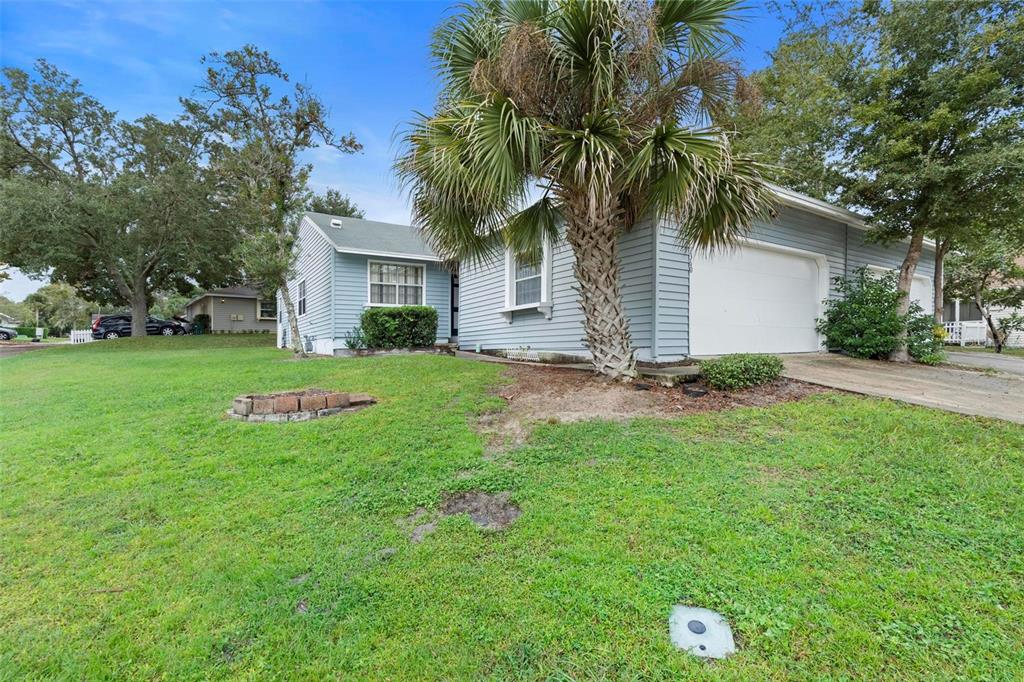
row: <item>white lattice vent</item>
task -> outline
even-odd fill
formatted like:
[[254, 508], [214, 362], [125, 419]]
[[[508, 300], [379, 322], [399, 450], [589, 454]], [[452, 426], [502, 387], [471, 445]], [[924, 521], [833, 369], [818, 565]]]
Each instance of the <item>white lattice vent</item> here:
[[514, 349], [506, 349], [501, 352], [508, 359], [519, 361], [525, 361], [540, 362], [539, 352], [525, 348], [516, 348]]

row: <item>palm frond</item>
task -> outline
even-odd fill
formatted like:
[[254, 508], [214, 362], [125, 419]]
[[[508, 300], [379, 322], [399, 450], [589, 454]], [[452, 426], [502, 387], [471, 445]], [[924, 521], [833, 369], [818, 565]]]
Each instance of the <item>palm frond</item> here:
[[682, 225], [681, 236], [684, 242], [697, 251], [709, 252], [734, 246], [739, 238], [748, 233], [755, 220], [768, 220], [775, 211], [776, 201], [774, 195], [764, 181], [762, 164], [748, 157], [739, 156], [731, 158], [728, 170], [714, 177], [708, 192], [690, 213], [690, 219]]
[[516, 254], [534, 256], [538, 255], [545, 239], [554, 244], [559, 239], [559, 226], [563, 218], [561, 206], [554, 198], [546, 195], [535, 203], [510, 217], [503, 232], [504, 244]]
[[744, 157], [734, 158], [726, 137], [716, 130], [692, 130], [663, 123], [639, 138], [634, 156], [623, 175], [624, 194], [638, 205], [628, 207], [637, 215], [650, 215], [657, 220], [669, 215], [679, 224], [684, 241], [696, 248], [713, 250], [734, 243], [757, 217], [767, 217], [772, 207], [772, 197], [760, 177], [760, 165]]
[[740, 8], [738, 0], [655, 0], [659, 35], [666, 50], [673, 54], [675, 62], [682, 64], [694, 59], [701, 59], [720, 55], [724, 46], [737, 44], [738, 38], [726, 28], [727, 22], [734, 18]]

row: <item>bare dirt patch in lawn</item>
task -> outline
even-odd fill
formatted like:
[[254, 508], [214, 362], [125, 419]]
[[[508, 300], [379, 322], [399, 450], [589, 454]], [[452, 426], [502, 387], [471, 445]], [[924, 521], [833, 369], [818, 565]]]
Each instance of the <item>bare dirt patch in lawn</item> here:
[[480, 491], [462, 491], [446, 494], [439, 507], [436, 515], [421, 507], [408, 516], [398, 521], [399, 525], [406, 529], [414, 543], [420, 542], [436, 529], [440, 518], [466, 513], [472, 522], [480, 528], [490, 530], [503, 530], [512, 524], [522, 513], [520, 508], [510, 501], [510, 492], [489, 493]]
[[[557, 423], [596, 419], [626, 420], [636, 417], [673, 417], [752, 406], [757, 407], [799, 400], [811, 395], [826, 392], [830, 389], [791, 379], [780, 379], [763, 386], [733, 391], [717, 391], [699, 382], [669, 388], [647, 383], [639, 391], [636, 385], [609, 381], [591, 373], [572, 369], [531, 365], [509, 365], [505, 373], [512, 381], [497, 392], [507, 402], [504, 410], [484, 415], [478, 420], [478, 428], [488, 439], [488, 451], [492, 454], [522, 444], [538, 422]], [[706, 395], [692, 397], [685, 392], [698, 387], [707, 391]]]

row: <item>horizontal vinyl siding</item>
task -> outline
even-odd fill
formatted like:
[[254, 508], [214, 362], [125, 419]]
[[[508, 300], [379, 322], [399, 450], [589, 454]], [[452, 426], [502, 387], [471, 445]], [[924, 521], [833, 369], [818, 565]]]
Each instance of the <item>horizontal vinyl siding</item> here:
[[[211, 326], [213, 331], [235, 332], [272, 331], [276, 328], [276, 322], [272, 320], [258, 320], [257, 300], [248, 298], [224, 297], [214, 295], [209, 297], [212, 302]], [[242, 315], [244, 319], [240, 320], [231, 320], [231, 315]]]
[[[320, 232], [304, 221], [300, 226], [296, 248], [298, 252], [295, 269], [295, 277], [289, 280], [289, 290], [296, 313], [298, 313], [299, 282], [305, 280], [306, 284], [306, 313], [298, 316], [298, 322], [300, 337], [309, 337], [313, 340], [329, 339], [333, 334], [331, 323], [331, 265], [335, 253], [333, 248]], [[282, 307], [282, 324], [287, 325], [287, 309]]]
[[[508, 321], [501, 311], [505, 306], [505, 261], [501, 256], [483, 264], [464, 264], [460, 271], [460, 311], [459, 342], [461, 348], [492, 350], [528, 346], [532, 349], [586, 355], [582, 312], [579, 307], [576, 280], [573, 272], [574, 258], [571, 248], [563, 238], [552, 246], [551, 290], [552, 316], [548, 319], [538, 311], [514, 311]], [[634, 346], [644, 355], [649, 355], [652, 331], [651, 296], [652, 276], [651, 231], [647, 225], [641, 225], [619, 239], [623, 302], [630, 324]]]
[[[850, 228], [848, 238], [848, 263], [847, 274], [852, 273], [856, 268], [871, 265], [892, 269], [900, 269], [907, 252], [908, 244], [904, 241], [888, 244], [872, 243], [867, 241], [867, 232], [858, 229]], [[923, 276], [933, 279], [935, 270], [934, 257], [935, 259], [935, 248], [925, 245], [915, 272], [915, 276]]]
[[420, 261], [409, 259], [380, 257], [338, 253], [335, 259], [335, 287], [334, 310], [336, 347], [342, 348], [345, 335], [360, 324], [361, 316], [369, 301], [369, 261], [415, 264], [425, 266], [425, 279], [426, 285], [425, 304], [435, 308], [438, 314], [437, 342], [446, 343], [450, 335], [451, 321], [450, 313], [451, 281], [450, 273], [434, 262]]
[[662, 361], [680, 358], [688, 354], [688, 330], [690, 255], [689, 250], [679, 241], [677, 227], [671, 222], [662, 221], [658, 228], [657, 253], [657, 319], [656, 323], [657, 337], [656, 342], [657, 360]]

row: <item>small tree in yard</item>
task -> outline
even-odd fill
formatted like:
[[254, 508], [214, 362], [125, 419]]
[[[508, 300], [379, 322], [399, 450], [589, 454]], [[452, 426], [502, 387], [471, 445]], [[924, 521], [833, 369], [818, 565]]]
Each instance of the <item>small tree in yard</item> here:
[[[739, 116], [740, 148], [761, 150], [807, 190], [868, 214], [874, 237], [884, 242], [908, 241], [899, 274], [900, 314], [910, 310], [910, 287], [928, 234], [937, 239], [936, 309], [941, 315], [942, 261], [945, 254], [971, 240], [984, 225], [977, 218], [1009, 205], [1003, 200], [1024, 195], [1024, 5], [1018, 0], [965, 2], [873, 1], [858, 3], [825, 2], [826, 12], [805, 11], [807, 4], [794, 2], [796, 21], [783, 38], [772, 65], [752, 78], [761, 88], [760, 115]], [[906, 360], [909, 354], [904, 333], [890, 359]]]
[[201, 164], [206, 134], [186, 120], [163, 122], [149, 115], [131, 123], [118, 121], [115, 115], [82, 91], [78, 82], [44, 61], [38, 61], [34, 77], [20, 69], [4, 68], [6, 83], [0, 86], [0, 246], [0, 259], [32, 274], [43, 274], [75, 286], [89, 301], [127, 305], [132, 309], [132, 335], [144, 336], [147, 308], [155, 290], [209, 286], [227, 277], [231, 270], [227, 245], [231, 243], [224, 221], [218, 219], [211, 178]]
[[64, 283], [51, 283], [42, 287], [25, 298], [24, 304], [28, 306], [37, 314], [40, 325], [50, 328], [51, 334], [63, 334], [74, 328], [81, 328], [89, 324], [91, 311], [95, 309], [89, 302], [79, 297], [74, 287]]
[[1015, 331], [1024, 331], [1024, 317], [1016, 313], [1008, 315], [996, 321], [992, 311], [997, 308], [1013, 309], [1024, 305], [1024, 266], [1020, 263], [1024, 257], [1024, 235], [1019, 232], [1012, 234], [1005, 233], [989, 239], [971, 244], [961, 252], [954, 253], [949, 260], [947, 291], [955, 298], [968, 299], [974, 301], [980, 310], [992, 337], [996, 352], [1001, 353], [1007, 338]]
[[[544, 239], [558, 240], [562, 223], [572, 252], [587, 345], [596, 371], [612, 377], [634, 378], [636, 359], [621, 293], [617, 239], [641, 217], [672, 217], [679, 225], [679, 238], [696, 248], [710, 249], [734, 244], [755, 218], [769, 215], [773, 200], [753, 160], [733, 153], [727, 136], [709, 124], [732, 95], [737, 78], [725, 58], [732, 39], [723, 26], [733, 16], [734, 2], [631, 1], [618, 3], [569, 0], [561, 2], [480, 2], [463, 6], [437, 29], [433, 51], [443, 88], [435, 113], [412, 122], [397, 169], [411, 190], [415, 222], [442, 256], [463, 262], [488, 257], [506, 247], [518, 254], [538, 254]], [[534, 187], [542, 195], [531, 206], [525, 206]]]
[[205, 80], [198, 88], [200, 98], [183, 101], [189, 113], [218, 134], [222, 143], [215, 148], [212, 162], [222, 184], [222, 195], [240, 232], [238, 252], [246, 280], [256, 284], [267, 294], [280, 289], [288, 315], [291, 347], [301, 355], [302, 351], [295, 308], [288, 285], [296, 260], [295, 245], [300, 217], [309, 195], [307, 183], [311, 167], [298, 159], [304, 151], [323, 145], [347, 154], [362, 149], [353, 136], [337, 136], [330, 126], [324, 105], [304, 84], [289, 84], [289, 76], [268, 53], [248, 44], [239, 50], [212, 54], [203, 59], [209, 65]]

